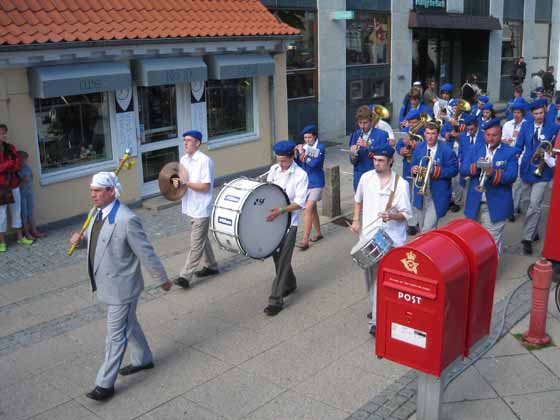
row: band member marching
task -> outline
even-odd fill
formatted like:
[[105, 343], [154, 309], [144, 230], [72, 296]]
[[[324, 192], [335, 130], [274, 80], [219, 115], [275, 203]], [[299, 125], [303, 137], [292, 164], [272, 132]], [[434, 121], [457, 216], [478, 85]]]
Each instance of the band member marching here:
[[[316, 242], [323, 238], [321, 231], [320, 221], [317, 209], [317, 204], [321, 199], [323, 190], [325, 183], [325, 178], [323, 168], [325, 156], [325, 146], [319, 142], [316, 124], [312, 124], [305, 127], [300, 134], [303, 135], [305, 144], [300, 144], [296, 146], [295, 153], [295, 162], [307, 173], [308, 179], [308, 188], [303, 217], [304, 229], [302, 242], [297, 245], [303, 251], [309, 249], [309, 241]], [[312, 227], [314, 227], [316, 232], [316, 236], [310, 239]]]
[[477, 99], [477, 107], [473, 108], [472, 112], [476, 117], [481, 118], [482, 114], [482, 110], [483, 106], [489, 102], [489, 97], [485, 95], [479, 95]]
[[296, 278], [291, 265], [291, 261], [301, 212], [305, 205], [308, 187], [308, 178], [306, 172], [294, 162], [294, 151], [296, 144], [290, 141], [284, 140], [275, 144], [273, 148], [276, 155], [277, 163], [271, 166], [267, 177], [267, 181], [275, 184], [284, 190], [289, 199], [290, 203], [286, 208], [271, 208], [266, 221], [272, 221], [282, 214], [291, 213], [291, 225], [279, 249], [273, 253], [276, 275], [272, 285], [269, 304], [263, 311], [270, 316], [276, 316], [283, 308], [283, 299], [295, 291], [297, 287]]
[[488, 102], [481, 107], [481, 112], [479, 116], [479, 119], [482, 126], [494, 118], [495, 118], [495, 115], [492, 103]]
[[470, 178], [465, 207], [465, 216], [481, 223], [484, 228], [490, 233], [495, 240], [499, 256], [501, 253], [503, 240], [502, 239], [506, 221], [513, 213], [512, 185], [517, 177], [518, 165], [515, 149], [501, 144], [502, 132], [499, 119], [495, 118], [484, 126], [484, 134], [485, 142], [476, 144], [463, 156], [461, 167], [461, 176]]
[[438, 123], [428, 123], [424, 132], [425, 141], [418, 144], [413, 154], [411, 174], [416, 177], [414, 188], [413, 206], [418, 210], [420, 228], [423, 233], [437, 227], [438, 220], [444, 216], [448, 210], [452, 191], [451, 184], [452, 178], [458, 174], [457, 158], [453, 150], [444, 142], [438, 141], [439, 127]]
[[417, 111], [420, 113], [426, 113], [432, 117], [433, 115], [433, 110], [429, 107], [423, 104], [421, 100], [422, 94], [420, 90], [416, 88], [412, 88], [409, 94], [409, 107], [403, 105], [400, 112], [399, 118], [400, 128], [403, 128], [407, 126], [407, 121], [406, 117], [410, 111]]
[[[161, 262], [147, 238], [139, 218], [126, 206], [118, 200], [122, 188], [117, 176], [112, 172], [100, 172], [93, 176], [90, 187], [90, 194], [96, 210], [95, 219], [89, 226], [83, 237], [78, 232], [73, 234], [70, 241], [76, 247], [85, 237], [88, 247], [87, 258], [89, 275], [93, 292], [97, 291], [97, 300], [107, 305], [107, 335], [104, 361], [98, 371], [94, 389], [85, 395], [91, 399], [102, 402], [114, 396], [114, 386], [118, 374], [125, 376], [154, 367], [152, 352], [136, 316], [136, 310], [140, 296], [144, 288], [141, 264], [149, 271], [153, 279], [167, 292], [171, 287], [171, 283]], [[131, 364], [120, 368], [128, 345], [130, 348]]]
[[[208, 235], [211, 211], [213, 187], [214, 183], [214, 169], [213, 160], [199, 150], [202, 143], [202, 133], [196, 130], [189, 130], [182, 135], [186, 153], [180, 160], [181, 165], [185, 168], [188, 174], [188, 179], [173, 178], [174, 188], [179, 188], [181, 184], [185, 184], [188, 189], [182, 200], [182, 212], [190, 218], [190, 247], [185, 264], [174, 283], [185, 289], [189, 287], [193, 276], [202, 277], [219, 274], [218, 267]], [[201, 270], [194, 271], [202, 260], [203, 266]]]
[[[515, 148], [517, 139], [520, 132], [521, 128], [526, 121], [524, 117], [525, 111], [527, 108], [527, 103], [524, 101], [514, 101], [510, 106], [510, 111], [512, 115], [512, 119], [508, 121], [503, 125], [502, 132], [502, 144]], [[515, 181], [512, 188], [514, 212], [509, 218], [510, 222], [515, 222], [515, 213], [519, 210], [521, 197], [521, 178], [518, 176]], [[520, 163], [521, 159], [517, 162]]]
[[[410, 203], [408, 182], [391, 170], [394, 151], [388, 144], [379, 146], [374, 146], [370, 149], [373, 156], [374, 170], [370, 171], [363, 175], [356, 191], [355, 198], [352, 231], [366, 237], [377, 228], [381, 227], [391, 238], [396, 246], [401, 246], [406, 242], [407, 228], [407, 220], [413, 215]], [[376, 264], [372, 264], [365, 272], [365, 278], [372, 305], [372, 316], [370, 324], [370, 333], [375, 336], [376, 328], [376, 296], [377, 292], [376, 271]], [[363, 220], [360, 226], [360, 213]]]
[[[404, 137], [401, 137], [397, 143], [396, 147], [396, 151], [402, 158], [403, 177], [409, 184], [409, 196], [411, 197], [413, 193], [413, 187], [414, 179], [411, 174], [412, 163], [411, 163], [414, 150], [417, 144], [417, 140], [409, 135], [409, 132], [411, 128], [417, 127], [420, 121], [420, 113], [416, 110], [414, 110], [409, 112], [406, 117], [407, 125], [402, 131]], [[407, 233], [412, 236], [418, 234], [418, 218], [416, 214], [416, 209], [412, 208], [412, 216], [407, 220], [408, 224]], [[424, 128], [423, 126], [417, 129], [414, 134], [423, 138]]]
[[358, 108], [356, 115], [356, 121], [359, 127], [350, 135], [349, 144], [351, 150], [355, 154], [350, 156], [350, 161], [354, 167], [353, 187], [355, 191], [359, 182], [359, 180], [363, 173], [373, 169], [373, 164], [371, 159], [368, 155], [368, 150], [371, 145], [375, 145], [388, 144], [388, 134], [384, 131], [373, 127], [372, 121], [373, 119], [372, 113], [368, 106], [365, 105]]
[[453, 89], [453, 84], [447, 83], [441, 86], [440, 93], [440, 97], [434, 104], [433, 110], [434, 118], [440, 120], [445, 121], [452, 116], [449, 111], [449, 102], [451, 98], [451, 94]]
[[534, 121], [524, 123], [516, 141], [516, 147], [518, 155], [522, 155], [520, 167], [520, 175], [522, 183], [520, 195], [530, 195], [530, 203], [524, 221], [522, 236], [523, 253], [530, 256], [533, 252], [532, 241], [536, 239], [538, 232], [538, 224], [541, 216], [544, 197], [548, 183], [552, 180], [557, 159], [551, 153], [552, 146], [547, 152], [544, 141], [551, 142], [557, 127], [545, 125], [545, 117], [546, 99], [540, 99], [531, 103], [530, 108]]

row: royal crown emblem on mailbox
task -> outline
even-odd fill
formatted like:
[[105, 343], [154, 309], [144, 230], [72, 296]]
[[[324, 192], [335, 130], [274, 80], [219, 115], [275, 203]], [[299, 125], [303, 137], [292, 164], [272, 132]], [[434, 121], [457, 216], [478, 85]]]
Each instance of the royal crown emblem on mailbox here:
[[410, 251], [406, 253], [406, 258], [402, 259], [401, 261], [407, 271], [412, 272], [415, 274], [419, 274], [417, 270], [419, 265], [420, 264], [415, 261], [416, 259], [416, 255], [414, 252]]

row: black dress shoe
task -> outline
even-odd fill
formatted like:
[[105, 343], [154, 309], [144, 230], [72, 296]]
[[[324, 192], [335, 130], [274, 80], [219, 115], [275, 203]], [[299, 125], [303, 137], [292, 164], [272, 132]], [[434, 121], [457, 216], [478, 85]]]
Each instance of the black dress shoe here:
[[459, 212], [461, 208], [461, 206], [460, 206], [455, 203], [451, 203], [449, 207], [449, 210], [454, 213]]
[[135, 366], [131, 364], [124, 367], [119, 370], [119, 374], [123, 376], [128, 376], [143, 370], [146, 370], [154, 368], [154, 364], [155, 363], [151, 362], [147, 364], [142, 366]]
[[283, 308], [280, 306], [273, 305], [269, 305], [264, 309], [264, 313], [268, 315], [269, 316], [274, 316], [281, 312]]
[[368, 320], [369, 319], [372, 319], [372, 312], [369, 312], [367, 315]]
[[370, 328], [369, 333], [371, 335], [374, 337], [376, 336], [376, 325], [372, 325]]
[[219, 270], [210, 268], [208, 267], [204, 267], [200, 270], [195, 272], [195, 275], [198, 277], [204, 277], [219, 274]]
[[508, 220], [513, 223], [514, 221], [515, 223], [516, 219], [515, 215], [513, 215], [509, 217]]
[[114, 394], [114, 387], [106, 388], [96, 386], [93, 390], [86, 394], [86, 398], [87, 397], [96, 401], [103, 401], [107, 400], [113, 396]]
[[538, 233], [536, 234], [535, 235], [533, 239], [533, 242], [539, 241], [540, 239], [540, 237]]
[[173, 281], [174, 283], [175, 284], [185, 289], [189, 288], [190, 283], [188, 282], [190, 281], [182, 277], [179, 277]]
[[418, 227], [414, 226], [409, 226], [407, 229], [407, 234], [411, 236], [418, 234]]
[[282, 296], [284, 297], [282, 298], [284, 298], [290, 295], [297, 290], [297, 286], [293, 286], [295, 287], [289, 289], [284, 292]]
[[532, 245], [531, 241], [524, 240], [522, 241], [523, 249], [523, 254], [526, 255], [532, 255], [533, 251], [532, 249]]

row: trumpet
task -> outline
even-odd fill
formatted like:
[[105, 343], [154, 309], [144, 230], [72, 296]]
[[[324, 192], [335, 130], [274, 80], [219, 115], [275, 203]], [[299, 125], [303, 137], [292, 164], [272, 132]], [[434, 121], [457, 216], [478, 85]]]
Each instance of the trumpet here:
[[546, 153], [550, 154], [554, 152], [553, 145], [550, 141], [542, 140], [537, 147], [531, 159], [530, 164], [535, 167], [534, 174], [536, 176], [541, 177], [546, 163], [544, 158]]
[[486, 159], [486, 158], [482, 158], [478, 161], [477, 162], [476, 167], [481, 170], [481, 172], [479, 176], [479, 185], [475, 187], [477, 191], [482, 193], [486, 191], [486, 189], [485, 184], [487, 179], [487, 175], [485, 170], [492, 167], [492, 162]]
[[[420, 195], [425, 196], [427, 192], [428, 187], [433, 165], [433, 157], [426, 155], [420, 160], [418, 170], [414, 184], [415, 187], [418, 188]], [[422, 164], [425, 163], [425, 165]]]
[[[415, 144], [424, 141], [424, 139], [421, 135], [417, 134], [417, 130], [418, 131], [432, 121], [432, 119], [428, 113], [421, 113], [419, 122], [409, 129], [409, 136], [411, 140]], [[412, 158], [412, 154], [410, 152], [406, 157], [406, 162], [410, 162]], [[412, 151], [413, 147], [410, 144], [406, 146], [408, 151]]]

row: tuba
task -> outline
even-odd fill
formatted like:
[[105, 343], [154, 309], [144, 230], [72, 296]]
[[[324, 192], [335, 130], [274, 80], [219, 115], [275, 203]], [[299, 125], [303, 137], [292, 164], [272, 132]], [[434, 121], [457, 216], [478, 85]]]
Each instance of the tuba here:
[[[426, 195], [433, 164], [433, 159], [430, 155], [425, 155], [420, 161], [418, 166], [419, 166], [414, 185], [419, 191], [418, 193], [423, 196]], [[425, 166], [422, 164], [425, 163]]]
[[544, 169], [545, 163], [546, 163], [544, 158], [546, 153], [550, 154], [554, 153], [553, 149], [553, 145], [550, 141], [542, 140], [537, 147], [530, 161], [531, 166], [537, 167], [534, 171], [535, 176], [541, 177]]
[[[459, 118], [460, 118], [461, 114], [470, 112], [471, 110], [471, 104], [467, 101], [461, 98], [458, 102], [456, 111], [453, 116], [453, 119], [458, 122]], [[459, 128], [454, 127], [454, 130], [459, 131], [460, 131]]]
[[[417, 124], [410, 128], [408, 133], [411, 140], [416, 144], [416, 143], [424, 141], [424, 139], [421, 135], [417, 134], [417, 130], [418, 131], [432, 121], [432, 119], [428, 113], [420, 113], [420, 120]], [[406, 162], [410, 162], [412, 158], [411, 154], [406, 156]], [[413, 147], [411, 145], [407, 145], [407, 150], [412, 151]]]

